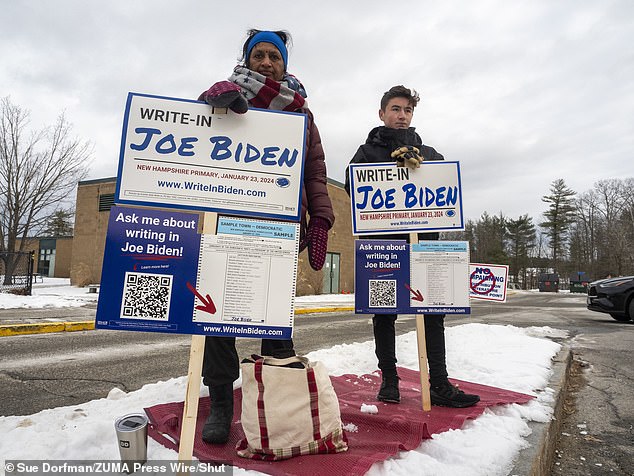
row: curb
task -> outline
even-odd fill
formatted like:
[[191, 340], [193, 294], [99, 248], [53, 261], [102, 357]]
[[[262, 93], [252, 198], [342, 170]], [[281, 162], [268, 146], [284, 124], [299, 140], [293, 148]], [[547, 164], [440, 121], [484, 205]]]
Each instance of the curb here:
[[325, 307], [321, 308], [313, 308], [295, 309], [295, 314], [321, 313], [326, 312], [335, 312], [350, 311], [354, 311], [354, 307]]
[[555, 391], [555, 399], [553, 407], [553, 414], [550, 421], [546, 423], [534, 422], [528, 423], [532, 433], [526, 438], [530, 446], [521, 451], [512, 469], [508, 474], [514, 476], [549, 476], [553, 465], [555, 446], [562, 427], [564, 402], [568, 392], [568, 379], [570, 372], [572, 360], [572, 353], [569, 347], [564, 344], [559, 352], [555, 357], [553, 363], [553, 373], [548, 386]]
[[[11, 336], [35, 334], [63, 332], [71, 332], [91, 330], [95, 329], [95, 321], [72, 321], [70, 322], [51, 322], [39, 324], [16, 324], [0, 325], [0, 337], [7, 336]], [[354, 311], [354, 307], [325, 307], [321, 308], [314, 308], [296, 309], [294, 314], [322, 313], [329, 312]]]
[[70, 332], [88, 330], [92, 330], [96, 327], [94, 321], [75, 321], [71, 322], [52, 322], [40, 324], [20, 324], [0, 325], [0, 336], [10, 336], [34, 334], [64, 332]]

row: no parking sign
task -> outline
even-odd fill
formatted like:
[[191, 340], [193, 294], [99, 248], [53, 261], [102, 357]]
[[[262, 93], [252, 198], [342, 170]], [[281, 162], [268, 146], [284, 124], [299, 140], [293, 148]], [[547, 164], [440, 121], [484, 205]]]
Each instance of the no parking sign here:
[[508, 272], [509, 267], [506, 265], [495, 265], [474, 263], [470, 263], [469, 290], [469, 298], [476, 299], [506, 302], [506, 295]]

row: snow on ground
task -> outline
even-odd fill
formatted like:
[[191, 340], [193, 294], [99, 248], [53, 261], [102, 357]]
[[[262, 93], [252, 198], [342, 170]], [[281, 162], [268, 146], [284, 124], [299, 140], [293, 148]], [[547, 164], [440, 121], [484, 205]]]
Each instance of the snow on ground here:
[[[448, 370], [451, 377], [535, 395], [536, 399], [525, 405], [505, 405], [488, 409], [478, 419], [467, 421], [462, 429], [445, 432], [423, 442], [419, 448], [374, 465], [368, 475], [442, 475], [451, 474], [493, 476], [507, 474], [520, 450], [528, 445], [526, 438], [530, 433], [529, 421], [547, 422], [551, 418], [554, 393], [547, 385], [552, 372], [551, 362], [561, 346], [549, 339], [564, 336], [563, 332], [547, 327], [522, 328], [474, 323], [450, 327], [446, 329]], [[107, 397], [82, 404], [45, 410], [29, 416], [0, 416], [0, 456], [3, 460], [32, 458], [56, 460], [119, 460], [114, 424], [115, 418], [131, 413], [142, 412], [144, 407], [174, 401], [181, 401], [185, 398], [186, 377], [182, 376], [144, 386], [137, 391], [126, 393], [115, 387]], [[98, 294], [89, 294], [87, 288], [71, 287], [67, 281], [45, 278], [45, 283], [36, 285], [32, 297], [0, 295], [0, 308], [75, 306], [97, 298]], [[309, 353], [306, 357], [324, 364], [332, 375], [371, 373], [377, 369], [373, 341], [339, 345]], [[397, 346], [399, 365], [418, 370], [417, 341], [415, 331], [398, 337]], [[353, 305], [354, 295], [321, 295], [296, 298], [297, 302], [309, 306], [319, 303], [335, 306]], [[148, 443], [148, 459], [153, 460], [176, 460], [178, 455], [150, 439]], [[370, 402], [359, 401], [359, 411], [371, 414], [375, 410]], [[362, 431], [362, 429], [344, 421], [347, 431]], [[253, 472], [235, 468], [235, 474], [258, 474]], [[207, 395], [207, 389], [201, 386], [201, 395]], [[4, 464], [1, 465], [0, 475], [4, 475]]]
[[52, 278], [44, 277], [42, 283], [33, 283], [32, 296], [23, 296], [6, 293], [0, 293], [0, 309], [45, 308], [79, 307], [91, 302], [96, 302], [98, 298], [98, 294], [94, 293], [89, 293], [88, 287], [83, 288], [70, 285], [70, 280], [67, 278]]
[[[99, 293], [89, 293], [89, 287], [71, 286], [69, 278], [54, 278], [44, 277], [44, 283], [33, 283], [32, 296], [21, 296], [8, 293], [0, 293], [0, 309], [40, 308], [57, 307], [79, 307], [91, 302], [97, 303]], [[327, 295], [301, 296], [295, 298], [296, 306], [307, 308], [319, 307], [325, 304], [337, 307], [352, 307], [354, 303], [354, 294], [329, 294]]]

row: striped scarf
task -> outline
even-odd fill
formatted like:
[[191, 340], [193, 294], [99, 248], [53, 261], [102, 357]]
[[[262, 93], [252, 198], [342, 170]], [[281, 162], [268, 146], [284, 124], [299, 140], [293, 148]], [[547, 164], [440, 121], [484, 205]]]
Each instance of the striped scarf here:
[[276, 81], [268, 78], [243, 66], [236, 66], [233, 73], [229, 78], [230, 81], [238, 85], [251, 106], [258, 108], [285, 111], [295, 111], [300, 108], [306, 106], [306, 93], [303, 86], [295, 76], [286, 73], [281, 82]]

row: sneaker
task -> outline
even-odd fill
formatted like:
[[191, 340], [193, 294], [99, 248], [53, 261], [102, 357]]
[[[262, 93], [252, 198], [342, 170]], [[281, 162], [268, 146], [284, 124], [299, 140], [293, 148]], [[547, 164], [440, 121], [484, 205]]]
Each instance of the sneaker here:
[[377, 400], [392, 403], [400, 403], [399, 378], [397, 375], [391, 375], [385, 376], [385, 374], [382, 378], [382, 382], [380, 390], [377, 396]]
[[466, 394], [457, 387], [447, 381], [438, 386], [432, 386], [430, 389], [431, 401], [432, 405], [459, 408], [471, 407], [481, 400], [478, 395]]

